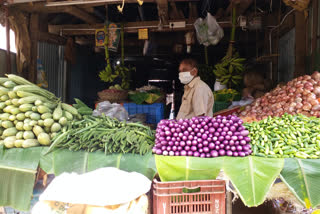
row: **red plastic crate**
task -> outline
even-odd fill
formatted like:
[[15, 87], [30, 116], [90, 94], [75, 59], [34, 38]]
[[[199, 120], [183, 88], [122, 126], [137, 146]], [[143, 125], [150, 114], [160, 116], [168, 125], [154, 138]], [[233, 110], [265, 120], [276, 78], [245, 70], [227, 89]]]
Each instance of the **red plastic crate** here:
[[225, 214], [225, 199], [226, 195], [225, 190], [225, 180], [206, 180], [188, 181], [166, 182], [160, 182], [155, 179], [153, 186], [153, 214]]

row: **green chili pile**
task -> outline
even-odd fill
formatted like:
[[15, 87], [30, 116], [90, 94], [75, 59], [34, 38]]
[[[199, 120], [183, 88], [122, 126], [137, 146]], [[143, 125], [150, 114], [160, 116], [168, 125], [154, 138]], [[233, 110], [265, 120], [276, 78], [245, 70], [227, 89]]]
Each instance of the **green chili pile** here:
[[67, 149], [74, 151], [83, 150], [89, 152], [102, 151], [106, 154], [119, 153], [133, 153], [142, 155], [150, 152], [154, 144], [154, 132], [148, 127], [138, 123], [131, 123], [121, 122], [116, 119], [110, 118], [105, 116], [97, 117], [87, 115], [81, 120], [72, 122], [70, 125], [56, 135], [47, 153], [51, 152], [54, 148]]
[[249, 132], [249, 136], [251, 139], [253, 153], [251, 155], [274, 158], [292, 158], [294, 157], [306, 159], [310, 158], [315, 159], [320, 158], [320, 118], [312, 117], [308, 117], [300, 114], [294, 115], [285, 114], [281, 117], [269, 117], [258, 122], [255, 122], [244, 124]]

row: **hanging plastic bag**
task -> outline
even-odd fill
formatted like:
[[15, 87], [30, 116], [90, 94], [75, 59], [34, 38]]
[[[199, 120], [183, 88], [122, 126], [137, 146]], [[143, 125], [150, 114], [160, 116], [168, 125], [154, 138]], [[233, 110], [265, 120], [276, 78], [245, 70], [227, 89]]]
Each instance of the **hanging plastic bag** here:
[[212, 16], [208, 11], [206, 19], [198, 18], [194, 24], [196, 30], [197, 38], [200, 44], [207, 46], [211, 45], [215, 45], [223, 38], [224, 34], [223, 30], [219, 25], [216, 20], [214, 16]]
[[115, 103], [112, 104], [108, 101], [103, 101], [98, 104], [96, 109], [93, 112], [93, 116], [100, 116], [103, 114], [106, 116], [114, 118], [116, 118], [121, 121], [128, 120], [129, 116], [127, 111], [126, 111], [124, 107], [119, 104]]

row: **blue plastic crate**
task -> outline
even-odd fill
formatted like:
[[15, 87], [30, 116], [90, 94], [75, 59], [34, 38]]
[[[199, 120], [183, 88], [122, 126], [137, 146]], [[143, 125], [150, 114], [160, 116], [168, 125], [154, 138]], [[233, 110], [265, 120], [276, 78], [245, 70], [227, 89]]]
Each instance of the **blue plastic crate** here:
[[164, 119], [164, 104], [162, 103], [158, 103], [141, 105], [133, 103], [124, 103], [124, 108], [128, 111], [129, 115], [140, 114], [146, 114], [147, 116], [147, 120], [145, 121], [149, 124], [156, 124], [160, 122], [160, 120]]

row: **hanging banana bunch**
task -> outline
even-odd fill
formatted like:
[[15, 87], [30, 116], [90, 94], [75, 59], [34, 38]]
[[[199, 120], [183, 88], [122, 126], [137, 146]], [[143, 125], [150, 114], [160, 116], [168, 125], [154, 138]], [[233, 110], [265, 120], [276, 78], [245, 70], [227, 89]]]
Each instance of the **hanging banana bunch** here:
[[215, 65], [213, 71], [216, 77], [216, 78], [221, 84], [226, 85], [230, 88], [234, 85], [236, 85], [236, 86], [240, 84], [243, 78], [243, 73], [245, 69], [244, 63], [246, 59], [244, 58], [239, 58], [239, 54], [235, 54], [231, 57], [226, 56], [222, 59], [220, 63]]

